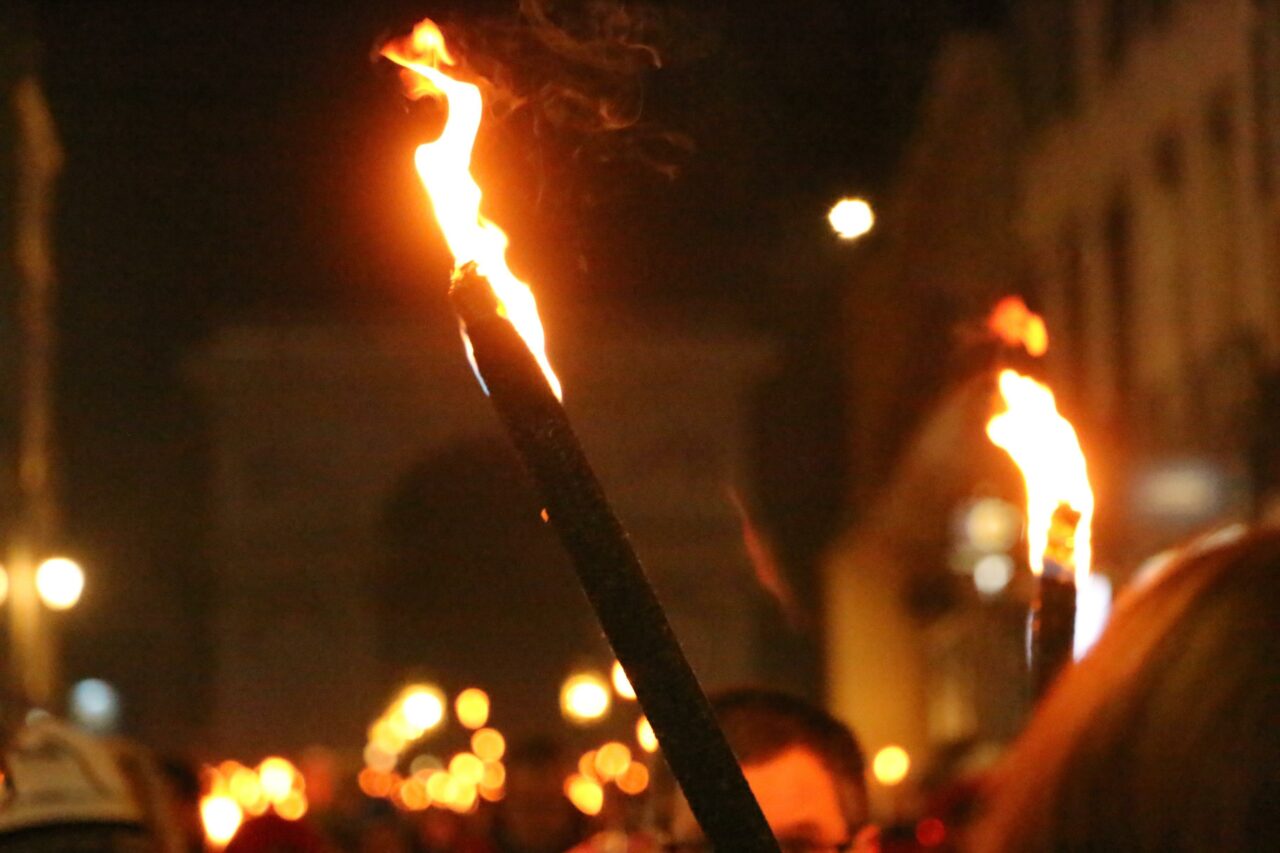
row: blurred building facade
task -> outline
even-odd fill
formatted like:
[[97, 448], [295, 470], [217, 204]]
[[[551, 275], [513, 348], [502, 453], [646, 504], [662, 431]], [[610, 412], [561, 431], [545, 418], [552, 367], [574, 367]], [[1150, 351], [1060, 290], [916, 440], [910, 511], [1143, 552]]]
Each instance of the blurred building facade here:
[[[613, 658], [490, 407], [468, 369], [454, 328], [263, 325], [227, 329], [191, 367], [211, 414], [217, 583], [212, 609], [215, 686], [207, 740], [218, 753], [254, 761], [268, 750], [290, 752], [315, 743], [359, 749], [367, 726], [409, 678], [433, 680], [451, 693], [474, 684], [491, 692], [497, 724], [513, 735], [548, 729], [559, 722], [558, 688], [573, 667], [605, 669]], [[557, 333], [557, 365], [576, 430], [642, 557], [695, 670], [711, 685], [759, 680], [757, 615], [765, 604], [744, 549], [740, 524], [728, 492], [745, 470], [747, 392], [767, 365], [769, 352], [757, 341], [727, 332], [687, 332], [619, 326], [611, 334], [571, 341]]]
[[870, 751], [897, 742], [928, 766], [950, 771], [1016, 732], [1028, 701], [1020, 654], [1027, 588], [1025, 563], [1001, 592], [978, 593], [963, 528], [965, 515], [983, 497], [1021, 502], [1019, 479], [981, 431], [991, 409], [993, 362], [974, 327], [1003, 294], [1020, 293], [1047, 318], [1052, 346], [1037, 370], [1050, 381], [1084, 442], [1101, 510], [1096, 529], [1100, 569], [1121, 584], [1145, 556], [1204, 526], [1257, 513], [1275, 484], [1273, 439], [1266, 438], [1280, 336], [1280, 220], [1276, 184], [1280, 161], [1280, 20], [1272, 0], [1027, 0], [1014, 4], [1001, 30], [955, 34], [940, 49], [918, 124], [877, 227], [851, 268], [845, 319], [849, 342], [852, 522], [825, 562], [827, 679], [831, 706], [860, 729]]

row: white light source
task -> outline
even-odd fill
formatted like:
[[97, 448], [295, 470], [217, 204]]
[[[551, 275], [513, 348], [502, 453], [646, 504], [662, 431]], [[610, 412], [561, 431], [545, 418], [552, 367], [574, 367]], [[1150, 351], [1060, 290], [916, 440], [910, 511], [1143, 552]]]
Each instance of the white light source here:
[[70, 712], [75, 721], [83, 727], [95, 732], [104, 733], [114, 731], [119, 721], [121, 707], [119, 693], [112, 685], [101, 679], [90, 678], [78, 682], [71, 688], [69, 700]]
[[1105, 627], [1109, 617], [1112, 599], [1112, 585], [1106, 576], [1096, 573], [1091, 573], [1076, 580], [1077, 586], [1076, 605], [1077, 611], [1073, 642], [1073, 656], [1077, 660], [1084, 656], [1097, 640]]
[[874, 213], [869, 203], [861, 198], [843, 198], [832, 207], [828, 215], [828, 221], [841, 239], [852, 240], [867, 234], [873, 228], [875, 221]]
[[66, 558], [57, 557], [46, 560], [38, 567], [35, 580], [38, 593], [43, 602], [53, 610], [68, 610], [77, 603], [83, 591], [85, 580], [83, 569], [74, 561]]

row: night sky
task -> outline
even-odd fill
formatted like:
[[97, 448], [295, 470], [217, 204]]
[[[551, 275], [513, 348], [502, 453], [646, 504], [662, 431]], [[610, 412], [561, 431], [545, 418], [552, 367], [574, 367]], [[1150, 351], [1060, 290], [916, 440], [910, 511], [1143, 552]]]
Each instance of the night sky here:
[[[61, 277], [59, 412], [68, 537], [83, 552], [92, 579], [69, 654], [70, 676], [117, 670], [127, 691], [131, 678], [116, 661], [148, 647], [136, 617], [157, 600], [191, 617], [190, 648], [172, 654], [199, 656], [210, 568], [205, 422], [182, 365], [220, 325], [242, 321], [384, 316], [443, 309], [423, 283], [440, 281], [448, 264], [412, 172], [411, 151], [438, 119], [427, 107], [408, 108], [387, 65], [369, 60], [378, 39], [430, 14], [472, 44], [514, 49], [475, 63], [501, 63], [513, 88], [534, 95], [480, 141], [477, 169], [494, 196], [493, 215], [512, 236], [514, 257], [551, 307], [608, 302], [643, 310], [694, 312], [714, 308], [780, 335], [777, 294], [790, 292], [785, 255], [833, 242], [822, 218], [831, 201], [847, 191], [874, 195], [886, 189], [937, 39], [947, 29], [987, 18], [992, 4], [915, 0], [630, 3], [626, 37], [651, 41], [665, 61], [621, 79], [582, 79], [568, 62], [527, 48], [514, 25], [517, 2], [403, 2], [361, 3], [37, 3], [43, 79], [67, 154], [59, 189], [56, 255]], [[556, 120], [556, 96], [617, 94], [619, 84], [645, 96], [636, 124], [601, 132]], [[199, 708], [207, 673], [191, 670], [179, 685]], [[589, 4], [557, 3], [565, 17]]]

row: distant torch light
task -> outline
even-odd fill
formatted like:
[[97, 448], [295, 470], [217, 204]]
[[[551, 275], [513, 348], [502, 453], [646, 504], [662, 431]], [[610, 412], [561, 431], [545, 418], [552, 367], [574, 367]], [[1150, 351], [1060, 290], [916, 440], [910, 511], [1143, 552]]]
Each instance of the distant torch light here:
[[401, 710], [406, 721], [419, 732], [431, 731], [441, 724], [445, 715], [446, 701], [443, 693], [432, 685], [423, 684], [410, 687], [403, 695]]
[[102, 734], [113, 732], [119, 723], [121, 707], [118, 691], [106, 681], [91, 678], [83, 680], [75, 684], [70, 691], [69, 704], [72, 717], [78, 724], [87, 730]]
[[486, 692], [478, 688], [466, 688], [455, 699], [455, 709], [459, 722], [465, 727], [472, 730], [478, 729], [484, 726], [488, 720], [490, 712], [490, 699]]
[[828, 215], [828, 220], [837, 235], [843, 240], [853, 240], [863, 236], [871, 231], [875, 223], [875, 215], [869, 203], [862, 198], [844, 198], [837, 202], [831, 209]]
[[605, 680], [596, 673], [582, 672], [571, 676], [565, 681], [561, 689], [560, 702], [562, 712], [566, 718], [573, 722], [586, 723], [598, 720], [607, 714], [611, 706], [610, 692]]
[[74, 606], [80, 598], [84, 588], [85, 580], [83, 570], [75, 561], [65, 558], [58, 557], [45, 560], [37, 569], [36, 578], [36, 587], [42, 601], [52, 610], [67, 610]]
[[206, 836], [211, 844], [217, 848], [223, 847], [235, 836], [243, 820], [243, 812], [237, 803], [228, 796], [207, 796], [200, 802], [200, 814]]

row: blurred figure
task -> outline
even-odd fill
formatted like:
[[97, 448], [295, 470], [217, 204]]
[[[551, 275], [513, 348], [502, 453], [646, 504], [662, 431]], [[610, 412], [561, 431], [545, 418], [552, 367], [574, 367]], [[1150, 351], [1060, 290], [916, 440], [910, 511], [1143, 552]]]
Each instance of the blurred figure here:
[[507, 754], [505, 796], [497, 805], [491, 834], [492, 848], [500, 853], [562, 853], [582, 840], [586, 833], [586, 821], [563, 794], [564, 781], [572, 771], [572, 764], [558, 743], [548, 738], [538, 738], [515, 744]]
[[99, 740], [47, 715], [27, 722], [9, 737], [3, 748], [3, 789], [0, 793], [0, 849], [17, 853], [76, 853], [82, 851], [113, 853], [181, 853], [181, 843], [172, 823], [164, 784], [150, 755], [123, 742]]
[[1103, 636], [1087, 657], [1066, 672], [1050, 692], [995, 777], [987, 812], [969, 838], [975, 851], [1211, 851], [1280, 850], [1280, 582], [1280, 532], [1273, 531], [1210, 548], [1194, 548], [1121, 599]]
[[[740, 689], [722, 693], [712, 698], [712, 708], [784, 853], [834, 853], [847, 850], [872, 851], [878, 848], [878, 829], [869, 824], [864, 754], [851, 730], [823, 710], [782, 692], [760, 689]], [[676, 796], [670, 818], [670, 841], [666, 848], [673, 853], [700, 853], [711, 850], [684, 798]]]

